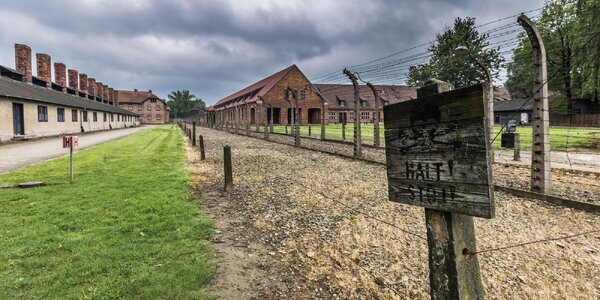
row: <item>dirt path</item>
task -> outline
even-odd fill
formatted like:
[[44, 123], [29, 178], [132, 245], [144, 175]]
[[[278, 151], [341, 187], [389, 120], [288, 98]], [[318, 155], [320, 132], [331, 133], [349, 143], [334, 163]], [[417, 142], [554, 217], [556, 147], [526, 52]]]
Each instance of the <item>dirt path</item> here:
[[[31, 141], [17, 142], [0, 146], [0, 173], [2, 173], [58, 157], [63, 156], [68, 154], [68, 149], [62, 149], [62, 137], [54, 137]], [[79, 150], [80, 150], [106, 142], [133, 134], [149, 128], [148, 126], [137, 127], [115, 130], [92, 133], [81, 135], [79, 141]]]
[[[205, 137], [207, 160], [203, 162], [196, 160], [191, 161], [201, 207], [214, 217], [217, 230], [215, 246], [223, 257], [211, 288], [226, 299], [374, 299], [428, 299], [428, 272], [423, 209], [387, 201], [385, 167], [212, 130], [202, 128], [197, 131]], [[600, 239], [597, 234], [479, 254], [479, 260], [487, 298], [571, 298], [592, 299], [600, 293]], [[477, 241], [479, 250], [600, 229], [600, 216], [515, 197], [495, 192], [497, 217], [493, 220], [475, 219]], [[230, 193], [222, 193], [222, 148], [226, 143], [232, 146], [235, 189]]]

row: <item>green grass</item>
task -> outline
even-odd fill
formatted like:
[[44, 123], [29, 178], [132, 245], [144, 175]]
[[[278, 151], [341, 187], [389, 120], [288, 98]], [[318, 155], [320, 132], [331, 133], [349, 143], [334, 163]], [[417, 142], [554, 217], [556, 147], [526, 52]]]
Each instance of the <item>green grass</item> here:
[[202, 285], [210, 279], [215, 269], [207, 239], [212, 233], [212, 221], [198, 210], [195, 199], [188, 189], [190, 178], [186, 171], [182, 137], [174, 125], [168, 125], [75, 153], [75, 184], [70, 184], [68, 178], [68, 157], [0, 175], [0, 186], [28, 181], [45, 181], [49, 186], [32, 189], [0, 189], [0, 299], [14, 298], [29, 299], [83, 298], [166, 299], [205, 299], [214, 297], [202, 289]]
[[[597, 144], [600, 137], [600, 128], [577, 128], [551, 127], [550, 134], [551, 146], [551, 150], [560, 151], [579, 149], [585, 149], [599, 151]], [[532, 127], [518, 127], [517, 131], [520, 135], [522, 149], [527, 150], [531, 150], [532, 138]], [[326, 138], [342, 140], [342, 124], [331, 124], [326, 126]], [[362, 138], [364, 142], [372, 142], [374, 138], [374, 126], [371, 124], [362, 124], [361, 127]], [[354, 128], [353, 124], [347, 124], [345, 136], [347, 141], [352, 141]], [[314, 137], [320, 137], [320, 125], [311, 125], [311, 135]], [[300, 126], [300, 134], [303, 136], [309, 136], [309, 126]], [[286, 133], [286, 126], [274, 126], [274, 132], [279, 133]], [[501, 134], [494, 141], [494, 149], [500, 149]], [[384, 141], [384, 127], [382, 123], [380, 127], [380, 133], [381, 141]], [[495, 132], [498, 133], [501, 127], [496, 125]], [[291, 126], [288, 126], [288, 133], [291, 134]], [[251, 129], [255, 129], [254, 125]]]

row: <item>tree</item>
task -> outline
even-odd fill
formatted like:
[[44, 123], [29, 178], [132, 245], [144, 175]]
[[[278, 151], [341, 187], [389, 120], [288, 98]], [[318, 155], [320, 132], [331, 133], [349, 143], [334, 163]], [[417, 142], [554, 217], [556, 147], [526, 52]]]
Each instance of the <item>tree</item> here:
[[480, 35], [475, 28], [475, 18], [468, 17], [464, 19], [458, 18], [455, 19], [453, 28], [449, 28], [444, 33], [436, 35], [436, 42], [432, 44], [428, 50], [432, 53], [430, 61], [425, 64], [410, 67], [407, 82], [412, 85], [421, 85], [429, 79], [434, 78], [451, 83], [458, 88], [476, 84], [485, 80], [485, 76], [481, 70], [473, 60], [465, 57], [456, 57], [453, 53], [455, 48], [459, 46], [467, 46], [470, 50], [471, 55], [474, 59], [478, 60], [488, 67], [493, 78], [498, 78], [499, 70], [505, 60], [500, 54], [498, 49], [484, 49], [489, 46], [488, 35]]
[[[598, 35], [598, 28], [600, 28], [600, 0], [580, 0], [576, 3], [569, 0], [554, 0], [546, 3], [542, 11], [542, 15], [536, 25], [540, 31], [546, 49], [548, 74], [548, 88], [552, 91], [560, 92], [569, 100], [576, 98], [587, 98], [598, 102], [600, 87], [599, 75], [600, 65], [600, 39]], [[522, 34], [518, 45], [513, 51], [512, 59], [507, 65], [507, 80], [505, 84], [513, 96], [517, 95], [523, 97], [531, 96], [533, 80], [533, 62], [531, 46], [526, 35]], [[570, 110], [570, 100], [568, 107]]]
[[201, 99], [196, 97], [195, 95], [191, 94], [189, 90], [176, 90], [178, 91], [173, 91], [168, 95], [168, 99], [167, 103], [171, 111], [172, 117], [179, 117], [184, 116], [188, 114], [193, 110], [197, 110], [202, 111], [206, 110], [206, 106], [205, 102]]
[[[542, 36], [546, 50], [549, 85], [549, 90], [561, 92], [567, 99], [571, 99], [575, 95], [579, 95], [579, 89], [573, 86], [573, 79], [576, 75], [573, 66], [573, 55], [576, 48], [576, 15], [575, 4], [566, 0], [559, 0], [546, 3], [542, 11], [542, 16], [536, 25]], [[528, 97], [533, 94], [533, 53], [528, 37], [522, 33], [519, 37], [519, 44], [513, 51], [512, 61], [507, 64], [508, 77], [505, 84], [513, 96]]]

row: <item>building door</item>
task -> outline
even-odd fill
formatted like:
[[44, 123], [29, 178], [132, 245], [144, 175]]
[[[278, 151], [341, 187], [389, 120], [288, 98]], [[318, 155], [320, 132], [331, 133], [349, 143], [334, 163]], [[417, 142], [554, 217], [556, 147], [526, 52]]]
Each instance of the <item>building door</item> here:
[[15, 103], [13, 103], [13, 123], [14, 135], [24, 135], [24, 115], [23, 104]]

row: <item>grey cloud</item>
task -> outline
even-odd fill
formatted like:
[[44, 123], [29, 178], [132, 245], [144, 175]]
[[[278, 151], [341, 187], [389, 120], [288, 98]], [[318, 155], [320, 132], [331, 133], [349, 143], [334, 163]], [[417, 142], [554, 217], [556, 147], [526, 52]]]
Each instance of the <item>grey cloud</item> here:
[[[26, 18], [0, 19], [0, 64], [13, 66], [12, 45], [16, 42], [30, 43], [34, 52], [43, 51], [117, 88], [153, 89], [163, 98], [172, 90], [186, 88], [211, 103], [257, 80], [293, 63], [297, 63], [310, 78], [347, 66], [361, 63], [433, 39], [445, 24], [450, 24], [456, 16], [476, 16], [480, 23], [541, 6], [544, 0], [526, 1], [481, 1], [471, 0], [449, 1], [357, 1], [262, 1], [256, 4], [246, 1], [133, 0], [129, 1], [90, 0], [80, 1], [58, 0], [50, 1], [20, 0], [2, 3], [0, 14], [20, 16]], [[19, 19], [32, 24], [23, 28], [14, 25]]]

